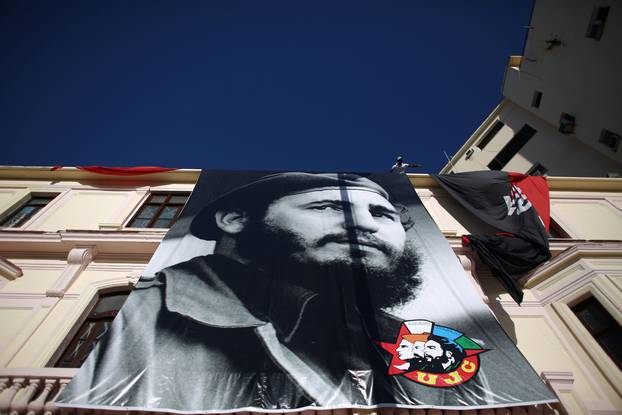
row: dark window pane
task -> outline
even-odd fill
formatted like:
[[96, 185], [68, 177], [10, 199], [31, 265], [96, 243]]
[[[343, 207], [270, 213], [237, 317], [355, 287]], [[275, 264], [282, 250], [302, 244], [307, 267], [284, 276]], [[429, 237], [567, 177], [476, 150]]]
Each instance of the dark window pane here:
[[90, 352], [98, 342], [109, 330], [113, 320], [130, 292], [121, 292], [101, 295], [98, 301], [89, 314], [87, 318], [65, 350], [58, 362], [55, 367], [79, 367], [87, 357]]
[[622, 140], [621, 136], [610, 131], [605, 129], [603, 129], [599, 138], [599, 142], [607, 147], [614, 152], [617, 152], [619, 145]]
[[41, 196], [39, 195], [33, 195], [33, 196], [0, 224], [3, 227], [17, 227], [21, 226], [25, 223], [41, 209], [58, 195]]
[[96, 332], [95, 339], [96, 341], [92, 343], [91, 349], [110, 329], [112, 321], [100, 321], [98, 325]]
[[143, 207], [138, 216], [138, 218], [145, 219], [150, 219], [154, 217], [158, 209], [158, 206], [156, 206], [148, 205]]
[[171, 223], [170, 219], [160, 219], [156, 221], [153, 226], [155, 228], [165, 228], [169, 227], [170, 221]]
[[96, 323], [87, 321], [86, 326], [83, 333], [81, 335], [79, 339], [81, 340], [79, 341], [85, 341], [91, 334], [94, 328]]
[[32, 213], [34, 213], [35, 208], [28, 206], [24, 206], [6, 220], [2, 225], [4, 227], [18, 227], [20, 222], [24, 221]]
[[537, 163], [533, 166], [531, 167], [527, 173], [528, 175], [537, 176], [541, 176], [547, 173], [548, 172], [548, 168], [539, 163]]
[[176, 214], [179, 209], [179, 207], [175, 206], [165, 206], [162, 211], [159, 217], [161, 219], [170, 219], [174, 218]]
[[172, 196], [169, 202], [169, 204], [185, 204], [188, 198], [188, 196], [184, 195], [175, 195], [177, 196]]
[[504, 123], [500, 121], [497, 121], [489, 130], [479, 143], [477, 145], [480, 149], [484, 149], [484, 148], [496, 135], [504, 125]]
[[497, 155], [487, 166], [492, 170], [502, 170], [505, 166], [535, 134], [536, 130], [526, 124], [525, 124], [503, 148]]
[[608, 16], [609, 11], [610, 7], [608, 6], [603, 7], [599, 6], [595, 6], [593, 10], [586, 35], [589, 38], [600, 40], [604, 32], [605, 23]]
[[622, 352], [622, 331], [611, 331], [606, 333], [601, 336], [601, 342], [604, 348], [612, 352], [618, 353]]
[[600, 332], [604, 330], [608, 327], [608, 323], [607, 315], [597, 308], [590, 307], [584, 309], [577, 312], [577, 315], [588, 329], [591, 333], [595, 333]]
[[167, 228], [171, 226], [179, 215], [188, 199], [189, 194], [169, 193], [171, 194], [154, 194], [149, 197], [147, 201], [139, 211], [135, 218], [127, 226], [141, 228]]
[[28, 203], [28, 205], [44, 206], [48, 204], [53, 198], [49, 197], [33, 197]]
[[555, 220], [551, 218], [550, 220], [549, 229], [549, 237], [554, 238], [569, 238], [568, 234]]
[[593, 297], [591, 297], [572, 307], [572, 310], [581, 322], [604, 350], [620, 369], [622, 369], [622, 328], [618, 322], [614, 319], [598, 300]]
[[148, 226], [150, 220], [148, 219], [139, 219], [137, 218], [132, 222], [130, 226], [133, 227], [140, 228], [144, 228]]
[[167, 196], [168, 195], [153, 195], [149, 198], [148, 202], [151, 203], [155, 203], [160, 204], [164, 202]]
[[30, 206], [24, 206], [6, 220], [2, 225], [4, 227], [19, 227], [24, 223], [40, 209], [40, 207]]
[[542, 92], [538, 91], [534, 91], [534, 93], [532, 99], [532, 104], [531, 102], [532, 107], [539, 108], [541, 103], [542, 96]]
[[127, 293], [123, 292], [124, 293], [113, 294], [101, 297], [98, 303], [93, 312], [97, 314], [110, 312], [119, 310], [122, 306], [127, 298]]

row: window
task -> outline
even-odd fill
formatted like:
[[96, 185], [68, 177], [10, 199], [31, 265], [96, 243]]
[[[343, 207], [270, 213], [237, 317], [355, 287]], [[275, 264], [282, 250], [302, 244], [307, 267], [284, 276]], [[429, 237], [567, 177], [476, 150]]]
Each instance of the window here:
[[568, 233], [552, 218], [550, 218], [549, 227], [549, 238], [568, 238], [570, 237]]
[[111, 323], [124, 303], [129, 293], [127, 291], [104, 294], [101, 294], [97, 302], [82, 325], [65, 350], [54, 367], [62, 367], [75, 368], [80, 367], [90, 352], [104, 335], [109, 331]]
[[501, 170], [520, 149], [535, 135], [536, 131], [535, 129], [526, 124], [525, 124], [503, 148], [488, 165], [488, 168], [492, 170]]
[[621, 370], [622, 368], [622, 327], [593, 296], [585, 300], [570, 308], [598, 343]]
[[605, 129], [603, 129], [599, 138], [599, 142], [603, 144], [607, 147], [614, 152], [617, 152], [619, 145], [622, 140], [621, 136], [610, 131]]
[[146, 201], [141, 207], [136, 215], [128, 224], [129, 227], [142, 228], [170, 228], [179, 216], [189, 196], [189, 193], [155, 193], [150, 195]]
[[531, 167], [527, 172], [526, 174], [534, 176], [540, 176], [544, 175], [548, 172], [548, 168], [539, 163], [537, 163]]
[[539, 108], [541, 103], [542, 95], [543, 95], [542, 92], [538, 91], [534, 91], [531, 104], [532, 107]]
[[586, 37], [595, 39], [596, 40], [600, 40], [603, 34], [606, 20], [609, 12], [610, 7], [608, 6], [603, 7], [599, 6], [595, 6], [593, 9], [592, 15], [589, 22]]
[[38, 212], [53, 200], [58, 194], [48, 195], [32, 194], [29, 199], [0, 223], [0, 227], [17, 228], [24, 224]]
[[572, 134], [574, 131], [576, 123], [576, 118], [572, 115], [562, 112], [560, 118], [558, 131], [564, 134]]
[[477, 145], [478, 148], [483, 149], [494, 137], [500, 130], [504, 125], [504, 123], [500, 121], [497, 121], [488, 131], [482, 139]]

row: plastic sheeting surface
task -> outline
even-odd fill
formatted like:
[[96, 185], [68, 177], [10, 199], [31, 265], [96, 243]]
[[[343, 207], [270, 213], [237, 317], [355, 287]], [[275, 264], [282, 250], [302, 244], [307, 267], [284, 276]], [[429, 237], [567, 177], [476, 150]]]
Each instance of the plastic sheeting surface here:
[[[153, 276], [143, 277], [112, 325], [111, 332], [98, 345], [58, 400], [59, 406], [177, 412], [292, 411], [303, 409], [363, 408], [385, 406], [461, 409], [516, 406], [556, 401], [484, 305], [438, 228], [428, 215], [405, 175], [393, 174], [328, 174], [204, 171], [185, 210], [152, 260], [167, 265]], [[188, 235], [215, 242], [215, 251], [189, 259], [181, 252]]]

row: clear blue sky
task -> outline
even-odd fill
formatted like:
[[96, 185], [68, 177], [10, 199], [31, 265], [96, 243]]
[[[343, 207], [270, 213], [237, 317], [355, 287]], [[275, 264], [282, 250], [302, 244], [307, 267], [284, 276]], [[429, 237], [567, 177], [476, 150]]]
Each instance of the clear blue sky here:
[[453, 154], [498, 103], [507, 56], [521, 53], [532, 1], [363, 1], [314, 0], [294, 1], [157, 1], [51, 1], [1, 0], [0, 11], [0, 165], [94, 165], [117, 166], [154, 165], [189, 168], [387, 171], [397, 154], [425, 166], [418, 172], [437, 172], [446, 162], [443, 150]]

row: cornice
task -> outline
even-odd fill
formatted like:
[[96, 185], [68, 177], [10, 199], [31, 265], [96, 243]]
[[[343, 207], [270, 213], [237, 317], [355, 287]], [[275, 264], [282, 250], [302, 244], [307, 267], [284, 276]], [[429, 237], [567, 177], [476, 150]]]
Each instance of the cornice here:
[[[144, 186], [168, 183], [195, 184], [201, 174], [201, 169], [180, 169], [167, 172], [148, 174], [137, 176], [108, 176], [78, 169], [74, 167], [64, 167], [60, 170], [52, 171], [51, 167], [7, 166], [0, 166], [0, 180], [27, 181], [48, 181], [57, 182], [62, 181], [86, 183], [94, 185], [119, 186]], [[622, 179], [589, 177], [549, 177], [547, 179], [550, 191], [573, 191], [600, 192], [604, 191], [617, 192], [622, 192]], [[432, 174], [407, 174], [414, 188], [429, 188], [440, 187]], [[462, 148], [467, 149], [471, 146], [473, 140], [478, 137], [478, 129], [470, 139], [465, 144]], [[489, 116], [495, 116], [503, 104], [502, 102]], [[461, 148], [454, 157], [458, 156], [463, 152]]]
[[66, 256], [70, 250], [79, 246], [87, 246], [95, 248], [99, 256], [110, 257], [120, 253], [124, 258], [144, 258], [154, 253], [167, 231], [129, 231], [125, 230], [113, 231], [74, 231], [70, 230], [54, 232], [36, 231], [23, 231], [1, 230], [0, 235], [0, 255], [9, 257], [26, 253], [30, 256], [35, 255], [41, 255], [45, 257]]
[[600, 241], [598, 242], [588, 242], [576, 243], [571, 246], [547, 262], [537, 267], [521, 279], [525, 288], [532, 288], [553, 275], [565, 269], [575, 262], [582, 258], [617, 258], [622, 259], [622, 241]]
[[[563, 177], [547, 176], [547, 180], [549, 191], [599, 192], [622, 192], [622, 178], [579, 177]], [[414, 188], [440, 188], [440, 186], [432, 174], [408, 174], [408, 177]]]
[[0, 180], [37, 180], [60, 181], [77, 181], [110, 182], [127, 184], [146, 183], [144, 184], [165, 182], [174, 183], [196, 183], [201, 171], [200, 169], [180, 169], [166, 172], [147, 174], [136, 176], [109, 176], [82, 170], [72, 167], [64, 167], [59, 170], [51, 171], [52, 167], [46, 166], [0, 166]]

